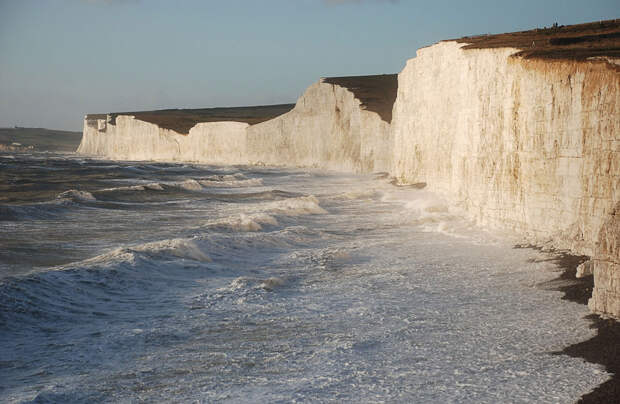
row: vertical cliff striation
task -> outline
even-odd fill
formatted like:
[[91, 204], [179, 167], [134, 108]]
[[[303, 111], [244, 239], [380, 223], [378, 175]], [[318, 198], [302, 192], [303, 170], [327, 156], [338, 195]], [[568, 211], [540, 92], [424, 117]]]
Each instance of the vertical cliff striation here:
[[520, 49], [503, 47], [462, 49], [466, 44], [450, 41], [419, 50], [416, 58], [409, 61], [399, 76], [399, 85], [392, 126], [394, 145], [392, 172], [401, 182], [422, 182], [463, 208], [482, 225], [511, 229], [526, 235], [537, 244], [548, 244], [594, 257], [595, 290], [589, 306], [594, 310], [620, 316], [620, 272], [617, 241], [620, 230], [614, 211], [620, 199], [620, 75], [613, 61], [598, 59], [526, 58]]
[[106, 114], [93, 114], [85, 116], [82, 141], [78, 149], [79, 153], [103, 156], [116, 159], [137, 160], [187, 161], [203, 162], [218, 164], [247, 164], [246, 129], [250, 124], [262, 122], [287, 112], [293, 108], [293, 104], [282, 104], [269, 106], [149, 111]]
[[396, 75], [381, 75], [324, 79], [310, 86], [297, 102], [293, 110], [277, 118], [252, 126], [248, 128], [248, 149], [250, 161], [276, 165], [282, 164], [317, 167], [357, 172], [387, 171], [391, 164], [390, 117], [380, 113], [386, 110], [391, 111], [396, 94]]
[[120, 159], [139, 160], [190, 161], [217, 164], [261, 164], [317, 167], [358, 172], [388, 171], [391, 160], [390, 120], [393, 102], [396, 97], [397, 75], [379, 75], [324, 79], [310, 86], [295, 105], [283, 105], [259, 107], [221, 108], [197, 110], [170, 110], [87, 115], [84, 122], [84, 134], [78, 152]]

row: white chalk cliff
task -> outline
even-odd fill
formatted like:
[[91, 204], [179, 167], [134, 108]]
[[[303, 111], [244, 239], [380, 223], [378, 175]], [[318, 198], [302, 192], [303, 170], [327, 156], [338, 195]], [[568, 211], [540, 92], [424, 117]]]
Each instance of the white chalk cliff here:
[[320, 81], [308, 88], [291, 111], [270, 120], [252, 125], [241, 122], [228, 121], [199, 123], [190, 130], [188, 136], [138, 119], [130, 115], [118, 115], [112, 125], [109, 117], [85, 117], [83, 137], [77, 152], [127, 160], [188, 161], [214, 164], [261, 164], [324, 168], [357, 172], [388, 171], [391, 161], [390, 125], [376, 113], [365, 109], [361, 102], [352, 92], [341, 86]]
[[454, 203], [462, 207], [482, 225], [511, 229], [528, 236], [536, 244], [546, 243], [594, 258], [595, 289], [589, 305], [594, 311], [620, 315], [620, 271], [618, 250], [620, 231], [618, 219], [610, 220], [620, 201], [620, 74], [606, 61], [531, 60], [511, 56], [520, 50], [508, 48], [462, 50], [463, 43], [443, 42], [420, 50], [399, 75], [398, 93], [393, 112], [392, 133], [394, 140], [392, 174], [402, 182], [426, 182], [431, 190], [441, 193]]
[[594, 311], [620, 317], [620, 73], [612, 60], [525, 59], [514, 55], [519, 48], [462, 49], [464, 43], [449, 41], [421, 49], [398, 76], [398, 89], [390, 123], [375, 112], [367, 110], [351, 89], [322, 81], [311, 86], [298, 101], [294, 109], [273, 119], [253, 125], [237, 122], [198, 123], [186, 136], [128, 116], [117, 116], [114, 126], [106, 119], [85, 119], [83, 139], [77, 152], [119, 159], [185, 161], [224, 164], [259, 164], [318, 167], [357, 172], [387, 171], [402, 183], [424, 183], [470, 214], [480, 225], [514, 230], [528, 237], [536, 244], [545, 244], [592, 257], [595, 286], [589, 306]]

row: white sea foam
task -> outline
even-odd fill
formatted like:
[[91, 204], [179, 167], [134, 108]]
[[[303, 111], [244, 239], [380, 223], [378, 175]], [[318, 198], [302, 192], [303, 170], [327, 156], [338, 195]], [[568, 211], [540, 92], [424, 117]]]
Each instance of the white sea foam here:
[[61, 194], [57, 195], [57, 199], [61, 199], [77, 201], [96, 201], [96, 199], [91, 193], [87, 191], [83, 191], [72, 189], [60, 193]]
[[201, 249], [196, 240], [191, 239], [174, 238], [176, 239], [169, 239], [142, 244], [141, 244], [128, 248], [132, 251], [162, 254], [161, 253], [171, 256], [190, 259], [197, 261], [211, 262], [211, 258], [203, 251]]
[[229, 174], [220, 174], [207, 176], [202, 178], [203, 179], [213, 181], [236, 181], [246, 179], [248, 178], [242, 173], [237, 172], [239, 173]]
[[164, 189], [161, 184], [157, 183], [148, 183], [150, 184], [142, 185], [147, 189], [152, 190], [156, 190], [160, 191], [164, 190]]
[[217, 292], [222, 293], [238, 292], [240, 291], [244, 292], [254, 290], [263, 290], [272, 291], [283, 286], [287, 283], [286, 279], [282, 277], [274, 276], [266, 278], [261, 278], [245, 276], [234, 278], [228, 285], [227, 285], [217, 290]]
[[208, 187], [222, 187], [231, 188], [242, 187], [263, 186], [263, 180], [259, 178], [253, 178], [251, 179], [244, 179], [240, 180], [236, 179], [226, 180], [213, 180], [209, 179], [197, 180], [202, 185]]
[[68, 264], [58, 268], [60, 269], [94, 265], [113, 265], [119, 262], [124, 262], [135, 263], [138, 254], [143, 254], [155, 256], [164, 256], [187, 259], [203, 262], [210, 262], [211, 258], [201, 249], [196, 240], [190, 239], [175, 238], [116, 248], [112, 250], [94, 257], [75, 263]]
[[336, 195], [336, 197], [343, 199], [347, 199], [352, 200], [356, 199], [369, 200], [373, 199], [381, 195], [376, 189], [356, 189], [358, 190], [353, 190]]
[[115, 187], [102, 189], [97, 191], [98, 192], [106, 192], [125, 191], [143, 191], [146, 189], [145, 186], [141, 185], [132, 185], [134, 186]]
[[98, 192], [106, 192], [127, 191], [137, 191], [154, 190], [158, 190], [160, 191], [164, 189], [161, 184], [155, 182], [153, 183], [149, 183], [134, 185], [106, 188], [95, 191]]
[[277, 215], [288, 216], [294, 216], [318, 214], [324, 214], [328, 212], [319, 205], [319, 201], [314, 195], [305, 196], [285, 199], [268, 203], [263, 206], [265, 210]]
[[274, 217], [264, 213], [246, 214], [242, 213], [237, 215], [228, 217], [212, 222], [206, 222], [206, 227], [223, 228], [235, 231], [246, 232], [262, 231], [263, 225], [270, 225], [274, 226], [279, 224]]
[[199, 191], [203, 189], [201, 185], [197, 180], [193, 179], [188, 179], [184, 181], [183, 182], [177, 183], [175, 185], [185, 190], [194, 191]]

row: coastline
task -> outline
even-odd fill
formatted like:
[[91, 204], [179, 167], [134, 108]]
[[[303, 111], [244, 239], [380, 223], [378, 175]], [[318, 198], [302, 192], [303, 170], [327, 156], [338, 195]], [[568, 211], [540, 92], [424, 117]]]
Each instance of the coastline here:
[[[592, 311], [605, 314], [587, 316], [598, 335], [586, 341], [569, 346], [554, 354], [574, 356], [603, 366], [613, 377], [581, 397], [580, 402], [620, 402], [620, 324], [604, 315], [619, 316], [618, 252], [620, 244], [618, 190], [618, 112], [619, 67], [617, 48], [620, 20], [443, 41], [419, 51], [397, 78], [392, 75], [324, 78], [306, 91], [292, 110], [266, 121], [233, 126], [224, 121], [221, 128], [204, 124], [189, 134], [193, 121], [174, 128], [180, 132], [170, 133], [172, 126], [135, 115], [86, 116], [81, 152], [121, 158], [187, 160], [244, 164], [287, 165], [365, 172], [384, 171], [395, 178], [395, 185], [427, 186], [429, 190], [450, 196], [453, 202], [463, 204], [480, 226], [503, 227], [523, 234], [534, 244], [551, 239], [555, 249], [545, 249], [563, 272], [553, 280], [538, 286], [564, 293], [563, 300], [589, 305]], [[591, 258], [594, 275], [576, 279], [577, 267]], [[189, 154], [185, 151], [206, 150], [203, 154]], [[360, 86], [374, 76], [369, 87]], [[517, 247], [541, 249], [530, 244]]]

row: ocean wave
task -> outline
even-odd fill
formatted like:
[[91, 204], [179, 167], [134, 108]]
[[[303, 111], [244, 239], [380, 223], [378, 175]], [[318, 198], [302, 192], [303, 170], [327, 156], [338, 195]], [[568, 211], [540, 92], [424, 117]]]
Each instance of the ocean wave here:
[[176, 238], [147, 243], [128, 248], [129, 251], [140, 252], [159, 255], [164, 254], [173, 257], [193, 260], [203, 262], [211, 262], [211, 258], [201, 249], [196, 240], [192, 239], [188, 239]]
[[143, 185], [135, 185], [131, 186], [115, 187], [97, 190], [96, 192], [108, 192], [127, 191], [142, 191], [146, 190], [145, 186]]
[[421, 230], [427, 232], [441, 233], [456, 238], [464, 238], [469, 237], [469, 233], [476, 227], [474, 222], [461, 210], [455, 206], [451, 205], [445, 200], [437, 195], [429, 191], [414, 189], [398, 192], [387, 192], [382, 196], [381, 200], [391, 202], [400, 202], [404, 209], [399, 214], [399, 222], [412, 224]]
[[263, 180], [259, 178], [252, 178], [254, 179], [232, 180], [220, 180], [202, 179], [197, 181], [202, 185], [208, 187], [222, 187], [231, 188], [242, 187], [263, 186]]
[[203, 189], [202, 185], [196, 180], [194, 179], [187, 179], [186, 181], [174, 183], [174, 186], [176, 186], [182, 189], [190, 191], [199, 191]]
[[287, 282], [286, 278], [274, 276], [275, 277], [263, 278], [243, 276], [234, 279], [226, 286], [218, 289], [217, 292], [233, 292], [243, 290], [263, 289], [268, 291], [272, 291], [277, 288], [284, 286]]
[[63, 213], [73, 202], [67, 199], [60, 199], [55, 201], [23, 205], [0, 205], [0, 221], [41, 220], [54, 218]]
[[296, 251], [289, 255], [289, 259], [312, 268], [315, 268], [328, 271], [334, 271], [342, 268], [349, 264], [353, 260], [352, 251], [353, 250], [341, 248], [329, 248], [318, 249], [309, 251]]
[[68, 267], [85, 266], [104, 263], [108, 264], [122, 261], [134, 263], [139, 255], [157, 259], [175, 258], [188, 259], [201, 262], [211, 262], [211, 258], [201, 249], [196, 240], [192, 239], [174, 238], [176, 239], [167, 239], [130, 246], [120, 247], [89, 259], [68, 265]]
[[290, 198], [282, 200], [271, 202], [265, 205], [264, 204], [264, 209], [277, 215], [288, 216], [296, 216], [318, 214], [324, 214], [328, 212], [319, 205], [319, 199], [312, 195], [294, 198]]
[[236, 173], [232, 174], [219, 174], [211, 175], [204, 177], [200, 179], [206, 180], [223, 182], [224, 181], [234, 181], [246, 179], [248, 178], [242, 173]]
[[135, 191], [156, 190], [160, 191], [164, 189], [161, 184], [156, 182], [151, 183], [135, 185], [116, 187], [106, 188], [95, 191], [96, 192], [114, 192]]
[[335, 195], [335, 198], [340, 199], [344, 199], [353, 200], [357, 199], [364, 200], [371, 200], [376, 198], [382, 194], [374, 189], [361, 189], [359, 190], [354, 190], [342, 193]]
[[57, 199], [61, 199], [70, 200], [76, 202], [89, 202], [96, 201], [96, 199], [91, 193], [87, 191], [83, 191], [71, 189], [61, 193], [57, 195]]
[[161, 191], [164, 190], [164, 189], [160, 183], [158, 183], [154, 182], [156, 183], [152, 183], [144, 185], [143, 185], [146, 189], [153, 190]]
[[229, 217], [212, 222], [205, 223], [208, 228], [225, 229], [241, 232], [253, 232], [262, 230], [264, 225], [270, 225], [274, 226], [278, 225], [277, 219], [265, 213], [249, 214], [242, 214], [244, 213], [238, 215]]

